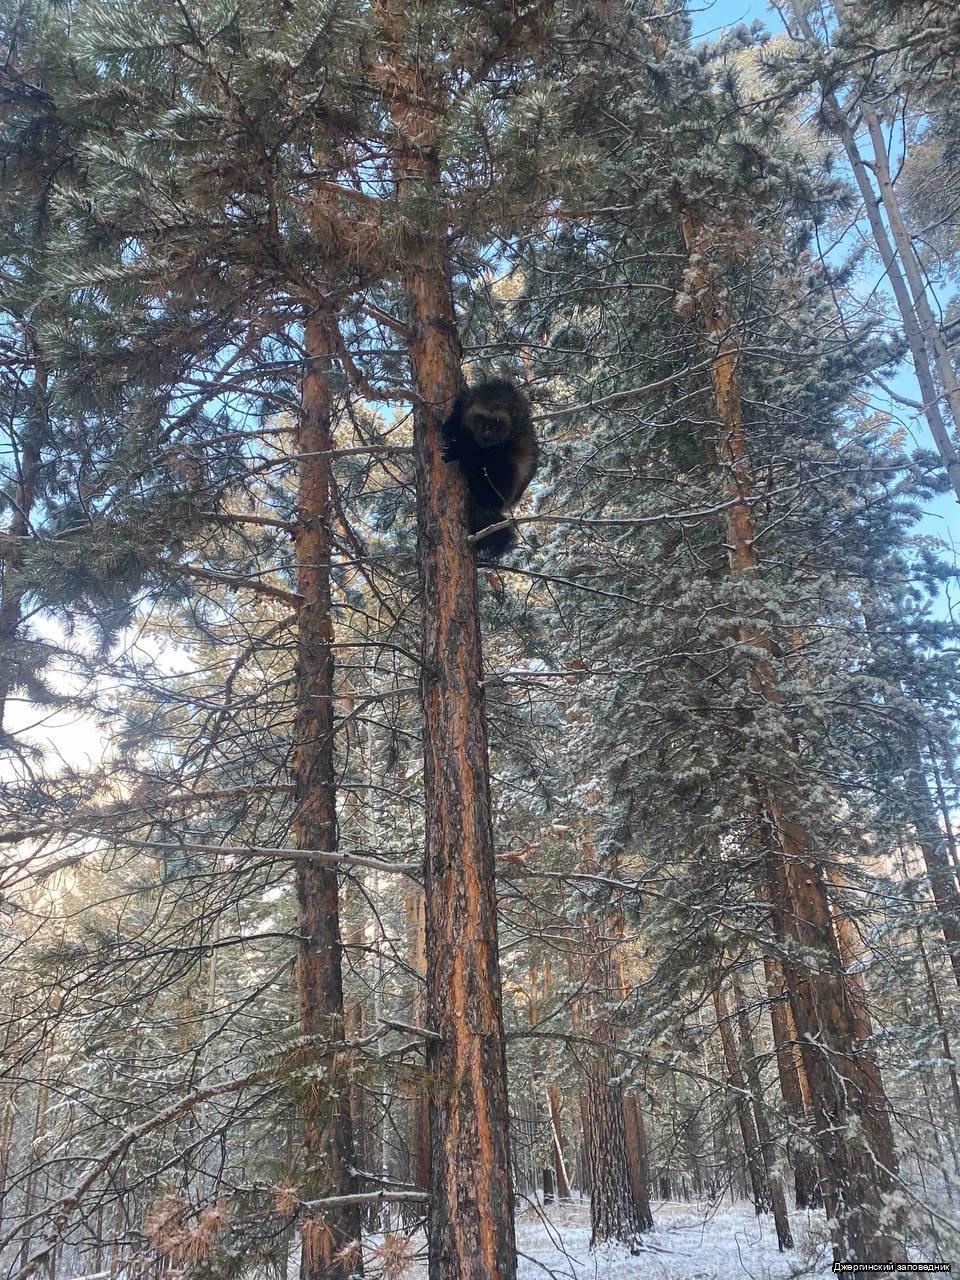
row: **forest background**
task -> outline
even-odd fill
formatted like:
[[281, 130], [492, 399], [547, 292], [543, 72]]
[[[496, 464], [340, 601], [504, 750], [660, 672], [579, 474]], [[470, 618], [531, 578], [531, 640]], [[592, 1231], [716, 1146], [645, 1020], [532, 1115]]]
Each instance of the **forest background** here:
[[[956, 506], [960, 497], [958, 13], [948, 0], [693, 7], [639, 0], [599, 4], [277, 0], [277, 4], [18, 0], [3, 7], [0, 388], [1, 1047], [0, 1263], [7, 1276], [353, 1277], [512, 1280], [533, 1221], [550, 1247], [525, 1273], [659, 1275], [677, 1202], [705, 1221], [745, 1203], [769, 1244], [769, 1274], [821, 1274], [829, 1260], [958, 1257], [960, 897], [956, 835]], [[520, 548], [494, 564], [464, 534], [464, 483], [440, 451], [440, 426], [462, 382], [494, 373], [525, 385], [542, 445], [541, 471], [517, 512]], [[730, 1274], [710, 1234], [686, 1274]]]

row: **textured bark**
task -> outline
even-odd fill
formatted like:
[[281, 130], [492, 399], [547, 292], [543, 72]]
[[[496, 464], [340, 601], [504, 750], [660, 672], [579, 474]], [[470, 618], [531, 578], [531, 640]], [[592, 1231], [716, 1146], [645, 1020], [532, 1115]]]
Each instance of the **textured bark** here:
[[[424, 1079], [415, 1080], [410, 1095], [410, 1178], [418, 1189], [428, 1189], [430, 1185], [429, 1093]], [[426, 995], [424, 983], [426, 974], [426, 945], [423, 890], [414, 887], [407, 892], [405, 903], [406, 920], [412, 967], [423, 980], [417, 982], [412, 1008], [413, 1025], [424, 1026], [427, 1021]]]
[[[296, 536], [297, 586], [303, 600], [298, 619], [297, 703], [292, 769], [295, 794], [294, 833], [298, 848], [333, 852], [337, 846], [336, 789], [334, 762], [334, 659], [330, 575], [331, 549], [331, 399], [323, 365], [332, 345], [324, 317], [312, 317], [306, 327], [307, 361], [303, 378], [298, 447], [301, 454]], [[295, 870], [299, 933], [298, 978], [301, 1034], [323, 1041], [340, 1042], [344, 1039], [342, 964], [337, 870], [334, 865], [301, 858]], [[303, 1103], [303, 1146], [306, 1169], [306, 1199], [354, 1193], [354, 1152], [346, 1055], [323, 1056], [326, 1078], [310, 1085]], [[325, 1210], [322, 1221], [303, 1223], [302, 1280], [343, 1280], [358, 1273], [360, 1210], [355, 1204]]]
[[427, 996], [431, 1029], [441, 1037], [428, 1045], [427, 1060], [431, 1076], [431, 1199], [428, 1212], [428, 1251], [430, 1280], [513, 1280], [516, 1272], [505, 1053], [502, 1027], [494, 853], [475, 555], [467, 539], [467, 492], [461, 471], [443, 460], [440, 429], [462, 385], [461, 356], [446, 247], [446, 225], [439, 161], [439, 129], [447, 104], [427, 60], [407, 62], [402, 0], [378, 0], [384, 58], [380, 71], [389, 92], [393, 128], [392, 159], [399, 201], [415, 190], [419, 210], [430, 209], [430, 225], [419, 225], [400, 264], [407, 303], [414, 406], [414, 460], [417, 494], [419, 596], [422, 614], [421, 673], [424, 749]]
[[755, 1045], [743, 991], [738, 977], [735, 973], [731, 979], [737, 1008], [737, 1021], [745, 1076], [751, 1096], [758, 1143], [770, 1196], [780, 1250], [793, 1247], [793, 1243], [782, 1180], [777, 1165], [771, 1134], [768, 1125]]
[[642, 1230], [652, 1230], [654, 1225], [649, 1195], [650, 1175], [645, 1128], [639, 1101], [635, 1094], [626, 1094], [623, 1099], [624, 1123], [629, 1177], [639, 1223]]
[[[607, 1005], [613, 998], [622, 999], [624, 978], [615, 965], [612, 949], [621, 930], [620, 921], [612, 922], [611, 937], [605, 937], [597, 919], [587, 919], [583, 932], [580, 976], [584, 993], [572, 1005], [573, 1026], [586, 1045], [581, 1056], [581, 1113], [583, 1124], [585, 1166], [590, 1186], [592, 1233], [591, 1246], [607, 1241], [621, 1241], [633, 1250], [639, 1248], [642, 1228], [630, 1174], [625, 1123], [623, 1092], [616, 1063], [615, 1048], [620, 1032], [609, 1015]], [[598, 870], [593, 852], [587, 847], [581, 861], [581, 869], [588, 873]]]
[[733, 1030], [725, 996], [718, 985], [713, 992], [713, 999], [729, 1085], [735, 1094], [735, 1108], [745, 1154], [753, 1201], [758, 1215], [770, 1211], [772, 1201], [752, 1112], [750, 1095], [741, 1071]]
[[634, 1249], [640, 1248], [641, 1224], [630, 1178], [624, 1117], [623, 1096], [612, 1051], [601, 1041], [585, 1051], [583, 1063], [584, 1075], [581, 1101], [584, 1123], [584, 1141], [591, 1188], [591, 1247], [607, 1241], [621, 1242]]
[[[833, 1224], [833, 1245], [837, 1260], [872, 1260], [892, 1256], [897, 1246], [885, 1225], [883, 1190], [897, 1174], [892, 1146], [877, 1140], [890, 1118], [878, 1070], [862, 1052], [835, 936], [826, 887], [803, 826], [788, 814], [789, 798], [779, 783], [748, 775], [744, 780], [748, 808], [759, 818], [776, 927], [779, 934], [818, 959], [809, 967], [793, 961], [786, 970], [791, 1002], [813, 1100], [815, 1137], [829, 1185], [828, 1207]], [[715, 450], [731, 505], [723, 512], [730, 570], [734, 575], [755, 576], [760, 570], [752, 508], [752, 481], [737, 373], [739, 355], [723, 284], [712, 261], [710, 229], [691, 210], [682, 213], [682, 229], [689, 255], [690, 275], [703, 329], [714, 350], [712, 380], [720, 431]], [[754, 689], [769, 705], [779, 705], [769, 637], [762, 628], [742, 627], [738, 639], [756, 654], [752, 678]], [[797, 748], [786, 722], [780, 727], [785, 754]]]
[[793, 1031], [784, 976], [773, 957], [765, 956], [764, 963], [771, 1025], [782, 1097], [790, 1126], [788, 1137], [788, 1155], [794, 1174], [795, 1204], [798, 1209], [819, 1207], [822, 1203], [816, 1160], [808, 1146], [810, 1129], [804, 1101], [804, 1081], [801, 1074], [803, 1069]]
[[[860, 969], [863, 947], [848, 915], [834, 900], [831, 904], [835, 934], [842, 964], [855, 1035], [858, 1043], [860, 1059], [870, 1097], [866, 1118], [870, 1126], [869, 1138], [871, 1147], [879, 1162], [878, 1176], [884, 1191], [892, 1190], [895, 1183], [894, 1174], [897, 1166], [891, 1120], [878, 1065], [873, 1055], [865, 1046], [873, 1034], [872, 1020], [868, 1009], [866, 989]], [[837, 872], [831, 871], [828, 878], [837, 895], [843, 889], [842, 879]]]

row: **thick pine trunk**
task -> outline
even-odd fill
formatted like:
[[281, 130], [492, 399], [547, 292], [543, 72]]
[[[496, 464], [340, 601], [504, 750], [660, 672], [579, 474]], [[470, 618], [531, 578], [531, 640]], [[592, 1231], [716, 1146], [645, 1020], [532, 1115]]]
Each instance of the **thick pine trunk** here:
[[[301, 454], [296, 536], [297, 582], [302, 601], [298, 621], [297, 704], [292, 770], [295, 792], [294, 834], [299, 849], [333, 852], [337, 846], [336, 787], [334, 760], [334, 662], [331, 596], [331, 397], [324, 369], [331, 345], [324, 317], [312, 317], [306, 324], [306, 352], [298, 446]], [[323, 1053], [324, 1043], [341, 1043], [344, 1038], [342, 963], [337, 869], [329, 864], [302, 858], [296, 865], [296, 886], [299, 936], [298, 977], [301, 1034], [312, 1038], [325, 1069], [324, 1078], [309, 1086], [303, 1104], [303, 1146], [306, 1169], [305, 1188], [310, 1199], [354, 1193], [354, 1158], [348, 1058], [344, 1052]], [[358, 1206], [343, 1206], [324, 1211], [321, 1218], [302, 1222], [301, 1280], [344, 1280], [359, 1273], [360, 1212]]]
[[408, 276], [409, 316], [414, 335], [411, 350], [414, 374], [419, 583], [423, 619], [421, 689], [424, 720], [424, 778], [426, 805], [425, 899], [428, 1007], [431, 1027], [442, 1039], [429, 1042], [428, 1063], [434, 1084], [431, 1111], [432, 1197], [429, 1214], [430, 1280], [512, 1280], [516, 1267], [509, 1151], [505, 1053], [502, 1026], [494, 856], [475, 557], [466, 539], [466, 491], [460, 472], [441, 458], [440, 427], [461, 385], [460, 360], [448, 270], [441, 245], [435, 245], [433, 259], [423, 262]]
[[505, 1051], [502, 1024], [494, 850], [475, 553], [467, 538], [467, 491], [461, 471], [442, 457], [441, 427], [462, 385], [461, 356], [446, 247], [446, 221], [440, 176], [438, 131], [445, 109], [443, 94], [426, 61], [409, 62], [402, 0], [378, 0], [384, 60], [379, 72], [390, 87], [394, 173], [400, 202], [415, 192], [420, 218], [429, 209], [432, 225], [419, 225], [399, 265], [406, 295], [414, 410], [414, 460], [417, 496], [417, 562], [422, 619], [421, 678], [424, 747], [427, 1004], [430, 1027], [440, 1038], [429, 1042], [426, 1059], [431, 1078], [431, 1199], [428, 1212], [428, 1251], [430, 1280], [513, 1280], [516, 1271]]
[[591, 1247], [610, 1241], [622, 1242], [632, 1249], [639, 1249], [641, 1238], [641, 1224], [630, 1176], [624, 1120], [623, 1096], [612, 1051], [600, 1040], [585, 1052], [583, 1059], [583, 1087], [581, 1095], [586, 1161], [588, 1167], [591, 1193]]
[[[878, 1072], [861, 1051], [836, 939], [824, 878], [810, 850], [806, 829], [789, 815], [787, 798], [774, 780], [748, 775], [744, 780], [747, 805], [761, 820], [775, 925], [782, 936], [816, 958], [810, 967], [795, 961], [785, 968], [794, 1016], [813, 1099], [816, 1140], [828, 1181], [835, 1255], [838, 1260], [876, 1260], [891, 1256], [896, 1246], [884, 1223], [884, 1186], [895, 1173], [893, 1148], [877, 1140], [889, 1116]], [[703, 329], [714, 350], [712, 381], [720, 430], [715, 450], [731, 503], [723, 513], [730, 569], [735, 576], [755, 576], [761, 571], [751, 502], [752, 484], [737, 373], [739, 356], [724, 289], [711, 255], [711, 236], [704, 222], [689, 209], [682, 214], [683, 233], [690, 259], [690, 273]], [[754, 663], [753, 686], [769, 705], [779, 705], [769, 638], [760, 628], [742, 628], [739, 639], [759, 656]], [[780, 728], [784, 753], [795, 750], [793, 735], [785, 722]]]
[[[617, 1032], [604, 1008], [616, 991], [609, 944], [593, 922], [585, 930], [582, 964], [586, 993], [573, 1003], [573, 1026], [585, 1045], [581, 1057], [581, 1080], [580, 1103], [583, 1132], [584, 1167], [590, 1191], [592, 1232], [591, 1247], [610, 1241], [622, 1242], [634, 1251], [640, 1248], [642, 1227], [631, 1178], [624, 1110], [624, 1098], [614, 1054]], [[585, 859], [585, 869], [592, 865]]]

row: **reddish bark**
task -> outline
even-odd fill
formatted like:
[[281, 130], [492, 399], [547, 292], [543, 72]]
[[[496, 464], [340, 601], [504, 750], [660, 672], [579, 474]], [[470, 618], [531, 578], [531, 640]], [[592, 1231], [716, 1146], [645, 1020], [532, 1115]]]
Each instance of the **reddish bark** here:
[[[896, 1247], [883, 1222], [883, 1189], [895, 1172], [893, 1149], [881, 1140], [887, 1108], [878, 1071], [862, 1052], [832, 923], [824, 878], [809, 848], [807, 832], [789, 813], [789, 801], [781, 783], [747, 774], [744, 779], [749, 806], [760, 819], [777, 931], [819, 959], [811, 966], [794, 963], [787, 970], [790, 997], [813, 1099], [816, 1138], [829, 1184], [834, 1249], [837, 1259], [872, 1259], [890, 1257]], [[760, 571], [752, 506], [752, 477], [738, 381], [738, 352], [724, 286], [711, 256], [711, 234], [702, 220], [689, 209], [682, 213], [682, 230], [690, 258], [690, 282], [704, 332], [713, 348], [712, 382], [720, 429], [715, 451], [730, 503], [723, 515], [731, 574], [755, 577]], [[757, 654], [752, 673], [753, 688], [769, 705], [779, 705], [769, 635], [760, 627], [742, 627], [738, 635], [742, 644]], [[780, 725], [785, 754], [797, 749], [788, 724]]]
[[650, 1174], [644, 1121], [638, 1098], [633, 1094], [626, 1094], [623, 1098], [624, 1124], [629, 1178], [641, 1230], [652, 1230], [654, 1225], [649, 1195]]
[[417, 494], [419, 596], [422, 615], [421, 672], [424, 748], [427, 999], [431, 1029], [441, 1037], [428, 1043], [427, 1062], [431, 1075], [431, 1199], [427, 1216], [430, 1280], [513, 1280], [516, 1272], [504, 1038], [502, 1026], [494, 852], [475, 552], [467, 540], [467, 493], [461, 471], [443, 460], [440, 429], [462, 385], [461, 356], [446, 247], [446, 225], [439, 165], [439, 130], [447, 102], [426, 58], [408, 62], [402, 0], [378, 0], [384, 58], [378, 71], [387, 87], [394, 132], [392, 159], [400, 202], [415, 190], [419, 209], [432, 209], [433, 226], [418, 225], [399, 263], [407, 301], [414, 408], [414, 460]]
[[[298, 446], [301, 456], [295, 544], [298, 589], [303, 601], [298, 617], [297, 705], [292, 769], [295, 795], [294, 833], [298, 848], [325, 852], [337, 848], [336, 785], [334, 762], [334, 642], [331, 602], [331, 398], [323, 367], [331, 346], [324, 318], [312, 317], [306, 325], [306, 352]], [[296, 885], [299, 935], [298, 978], [301, 1034], [316, 1038], [315, 1044], [338, 1043], [344, 1039], [342, 964], [337, 869], [333, 865], [304, 859], [297, 862]], [[323, 1080], [309, 1086], [303, 1105], [303, 1145], [307, 1174], [305, 1199], [354, 1193], [354, 1151], [346, 1054], [342, 1052], [320, 1056], [326, 1072]], [[353, 1246], [360, 1247], [360, 1212], [355, 1204], [325, 1211], [322, 1223], [304, 1224], [301, 1280], [344, 1280], [358, 1271]]]

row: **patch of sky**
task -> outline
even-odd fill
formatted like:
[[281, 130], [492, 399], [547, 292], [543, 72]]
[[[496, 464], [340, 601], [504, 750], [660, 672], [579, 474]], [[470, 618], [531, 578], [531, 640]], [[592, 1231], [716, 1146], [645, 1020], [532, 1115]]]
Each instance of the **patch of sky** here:
[[[726, 29], [759, 21], [773, 37], [785, 33], [785, 25], [777, 8], [766, 0], [687, 0], [694, 42], [717, 39]], [[911, 363], [906, 358], [894, 375], [872, 390], [870, 409], [888, 414], [894, 424], [903, 428], [917, 447], [932, 451], [934, 447], [927, 424], [918, 407], [922, 399]], [[846, 236], [833, 245], [825, 256], [837, 263], [860, 242], [868, 243], [872, 252], [858, 276], [856, 288], [861, 304], [872, 310], [881, 310], [899, 333], [900, 319], [864, 216], [850, 226]], [[954, 495], [948, 492], [928, 502], [916, 530], [919, 535], [937, 538], [942, 544], [944, 557], [954, 565], [960, 564], [960, 508]], [[946, 280], [929, 280], [929, 287], [935, 314], [943, 312], [956, 293]], [[898, 127], [887, 132], [892, 172], [897, 173], [903, 157], [902, 136]], [[956, 592], [948, 590], [938, 604], [938, 612], [957, 614]], [[873, 157], [868, 138], [859, 137], [860, 148], [868, 161]], [[842, 153], [836, 158], [845, 165]]]

